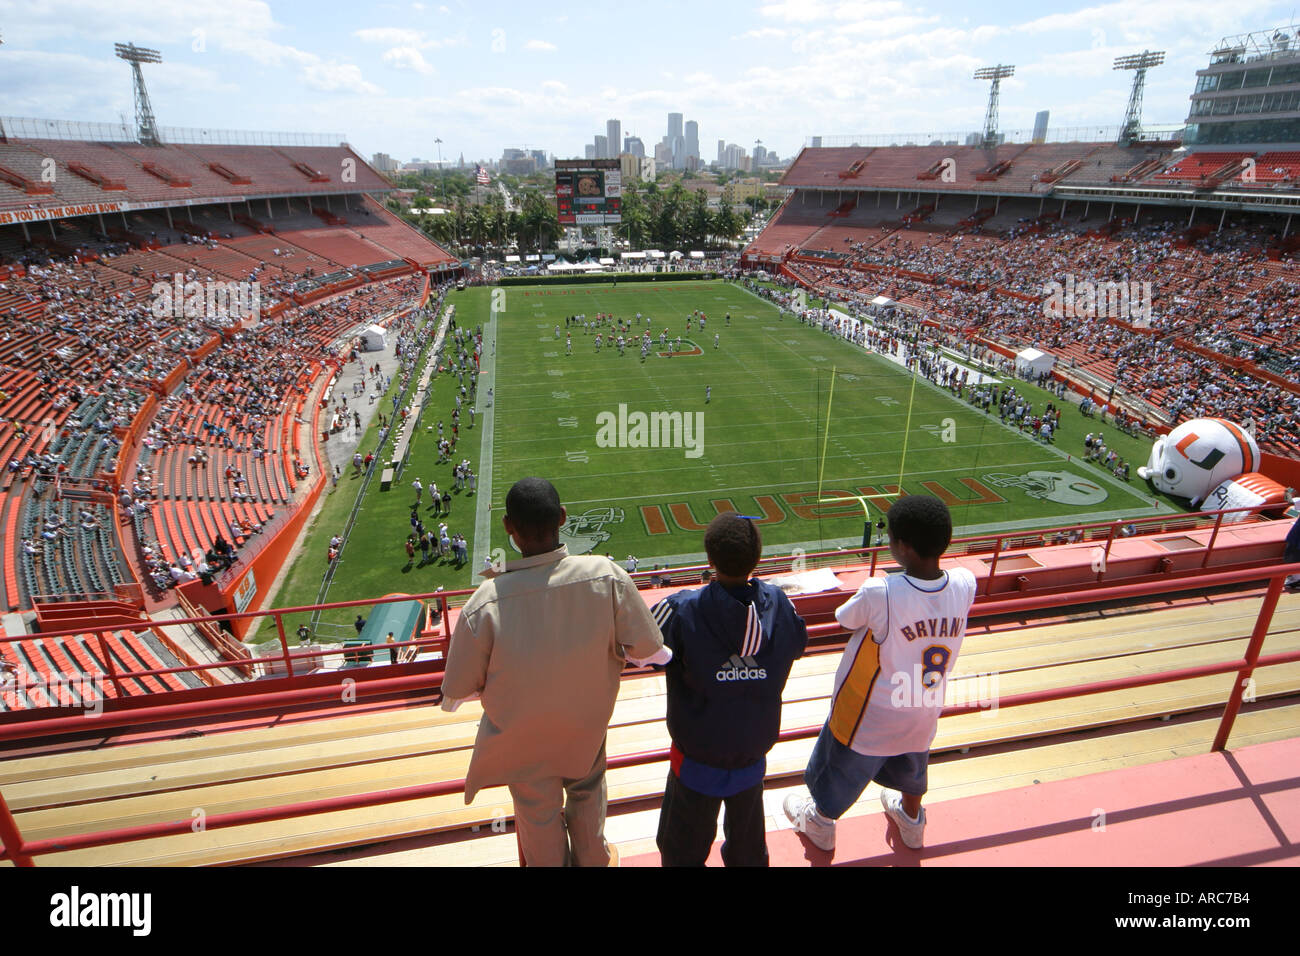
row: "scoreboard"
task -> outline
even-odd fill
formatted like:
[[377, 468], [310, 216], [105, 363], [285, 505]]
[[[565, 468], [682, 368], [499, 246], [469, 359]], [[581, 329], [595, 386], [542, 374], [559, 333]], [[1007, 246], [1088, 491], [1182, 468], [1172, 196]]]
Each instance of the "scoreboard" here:
[[613, 225], [621, 222], [621, 168], [618, 159], [603, 160], [556, 160], [556, 186], [557, 216], [560, 224], [570, 226], [594, 226]]

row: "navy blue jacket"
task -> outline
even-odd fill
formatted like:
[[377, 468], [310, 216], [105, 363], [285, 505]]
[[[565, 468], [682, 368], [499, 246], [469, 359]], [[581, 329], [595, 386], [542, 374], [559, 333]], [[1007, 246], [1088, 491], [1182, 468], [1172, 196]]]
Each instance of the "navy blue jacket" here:
[[756, 578], [745, 588], [732, 591], [715, 582], [697, 590], [677, 592], [655, 605], [651, 610], [674, 657], [665, 669], [668, 690], [667, 723], [672, 741], [687, 758], [725, 771], [750, 766], [765, 756], [777, 740], [780, 728], [781, 696], [792, 665], [804, 652], [807, 639], [806, 625], [782, 590]]

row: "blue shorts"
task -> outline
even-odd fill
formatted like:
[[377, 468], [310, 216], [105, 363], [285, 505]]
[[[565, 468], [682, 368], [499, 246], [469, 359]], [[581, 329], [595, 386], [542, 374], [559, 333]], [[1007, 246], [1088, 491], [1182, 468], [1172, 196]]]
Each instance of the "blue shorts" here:
[[927, 793], [929, 752], [884, 756], [862, 755], [841, 744], [824, 724], [805, 771], [804, 779], [820, 813], [831, 819], [838, 819], [859, 799], [869, 783], [876, 782], [887, 788], [918, 796]]

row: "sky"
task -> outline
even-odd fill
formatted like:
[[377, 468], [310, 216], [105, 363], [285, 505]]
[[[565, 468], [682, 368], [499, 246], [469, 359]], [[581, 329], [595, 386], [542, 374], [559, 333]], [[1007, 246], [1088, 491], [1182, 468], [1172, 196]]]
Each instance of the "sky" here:
[[539, 148], [561, 157], [578, 157], [611, 117], [652, 147], [665, 133], [670, 110], [699, 122], [702, 157], [713, 160], [719, 137], [752, 150], [756, 139], [785, 158], [795, 154], [809, 136], [981, 129], [989, 84], [971, 79], [975, 68], [1014, 63], [1016, 74], [1001, 83], [1001, 129], [1030, 128], [1039, 109], [1051, 110], [1051, 126], [1116, 126], [1123, 116], [1132, 75], [1112, 70], [1114, 57], [1150, 49], [1167, 51], [1166, 63], [1148, 74], [1144, 115], [1147, 123], [1182, 123], [1198, 69], [1221, 37], [1282, 26], [1300, 19], [1295, 0], [1128, 0], [1101, 4], [1033, 2], [907, 4], [893, 0], [787, 0], [783, 2], [529, 3], [456, 0], [411, 2], [118, 0], [0, 0], [0, 115], [113, 122], [134, 114], [130, 68], [112, 54], [114, 41], [158, 48], [164, 62], [143, 68], [159, 126], [341, 133], [365, 157], [383, 151], [402, 161], [437, 158], [439, 137], [443, 159], [497, 159], [505, 146]]

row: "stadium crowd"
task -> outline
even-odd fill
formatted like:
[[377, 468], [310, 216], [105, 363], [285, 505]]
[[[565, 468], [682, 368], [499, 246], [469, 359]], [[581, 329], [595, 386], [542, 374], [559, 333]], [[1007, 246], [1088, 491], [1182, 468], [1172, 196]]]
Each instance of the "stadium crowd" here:
[[[85, 505], [89, 518], [80, 518], [60, 497], [58, 483], [66, 479], [99, 480], [118, 471], [118, 450], [152, 395], [162, 399], [138, 436], [141, 457], [134, 473], [112, 488], [125, 528], [135, 528], [140, 577], [162, 588], [229, 566], [227, 561], [209, 559], [196, 567], [192, 550], [154, 524], [155, 512], [168, 500], [193, 494], [195, 480], [218, 501], [240, 505], [238, 512], [221, 512], [221, 538], [232, 552], [277, 515], [271, 504], [287, 502], [291, 494], [268, 457], [289, 454], [279, 446], [287, 409], [303, 401], [307, 389], [351, 328], [417, 296], [425, 280], [419, 276], [366, 285], [319, 304], [286, 309], [249, 328], [239, 328], [242, 317], [221, 309], [190, 316], [155, 307], [154, 281], [229, 280], [196, 267], [174, 277], [136, 268], [108, 268], [103, 261], [133, 251], [124, 244], [101, 243], [93, 250], [102, 260], [82, 261], [34, 246], [0, 277], [0, 452], [6, 485], [24, 481], [11, 506], [25, 509], [20, 528], [28, 544], [18, 549], [29, 589], [90, 590], [75, 586], [83, 551], [63, 543], [78, 526], [111, 555], [121, 551], [103, 503]], [[160, 387], [179, 369], [188, 369], [181, 386], [164, 398]], [[285, 475], [301, 481], [311, 468], [295, 456]], [[263, 263], [250, 270], [249, 281], [265, 281]], [[288, 289], [277, 279], [269, 283], [274, 296]], [[210, 466], [219, 481], [205, 481]], [[183, 461], [189, 469], [172, 467], [171, 460]]]
[[[847, 256], [832, 265], [792, 261], [786, 268], [815, 290], [845, 294], [863, 306], [875, 295], [883, 294], [919, 311], [923, 318], [970, 341], [978, 337], [1017, 347], [1030, 345], [1054, 353], [1065, 367], [1082, 369], [1114, 384], [1149, 407], [1170, 410], [1173, 424], [1192, 417], [1218, 416], [1254, 425], [1256, 437], [1267, 449], [1300, 451], [1300, 399], [1295, 392], [1238, 366], [1249, 362], [1288, 382], [1300, 384], [1300, 332], [1292, 318], [1300, 278], [1290, 262], [1266, 260], [1257, 231], [1241, 225], [1191, 241], [1184, 230], [1167, 223], [1123, 230], [1113, 236], [1082, 234], [1057, 222], [1024, 229], [1016, 238], [894, 230], [875, 240], [848, 243]], [[1099, 316], [1081, 306], [1060, 316], [1044, 306], [1050, 282], [1065, 284], [1067, 276], [1094, 283], [1117, 281], [1150, 283], [1149, 314], [1130, 298], [1125, 316]]]

